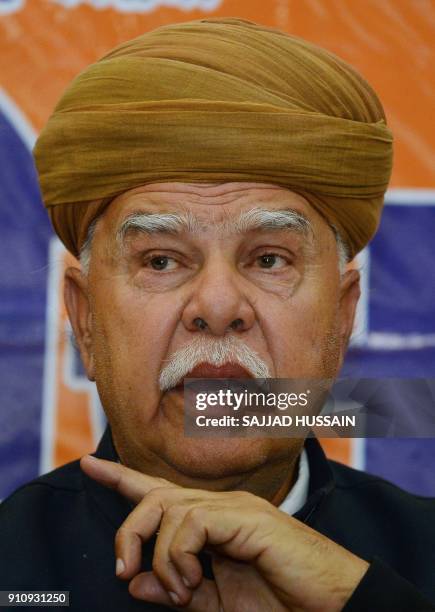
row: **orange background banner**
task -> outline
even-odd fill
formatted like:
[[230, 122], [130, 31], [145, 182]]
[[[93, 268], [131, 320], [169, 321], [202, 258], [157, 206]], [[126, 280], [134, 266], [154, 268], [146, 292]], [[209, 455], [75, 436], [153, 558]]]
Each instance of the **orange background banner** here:
[[[0, 21], [0, 55], [2, 59], [2, 85], [18, 106], [24, 110], [36, 131], [40, 130], [61, 93], [72, 78], [88, 64], [96, 60], [115, 45], [161, 25], [211, 16], [238, 16], [284, 30], [312, 41], [336, 53], [352, 64], [365, 76], [378, 92], [385, 107], [389, 124], [395, 135], [395, 159], [392, 186], [429, 187], [435, 183], [435, 123], [433, 115], [435, 93], [433, 68], [435, 64], [435, 3], [430, 0], [296, 0], [222, 0], [213, 11], [189, 10], [160, 7], [148, 12], [122, 12], [114, 8], [96, 9], [102, 5], [128, 6], [128, 0], [116, 2], [51, 2], [40, 0], [27, 0], [19, 10], [3, 15]], [[168, 4], [143, 0], [143, 8]], [[181, 0], [171, 4], [189, 5]], [[142, 6], [139, 0], [134, 5]]]

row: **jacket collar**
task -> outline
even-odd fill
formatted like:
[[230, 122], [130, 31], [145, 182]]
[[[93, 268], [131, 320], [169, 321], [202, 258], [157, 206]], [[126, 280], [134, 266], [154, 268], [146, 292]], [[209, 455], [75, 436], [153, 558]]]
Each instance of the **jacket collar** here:
[[307, 501], [304, 505], [294, 516], [305, 523], [310, 524], [319, 510], [322, 504], [329, 494], [333, 491], [335, 483], [331, 467], [319, 442], [314, 436], [306, 439], [304, 446], [307, 454], [309, 465], [309, 485]]

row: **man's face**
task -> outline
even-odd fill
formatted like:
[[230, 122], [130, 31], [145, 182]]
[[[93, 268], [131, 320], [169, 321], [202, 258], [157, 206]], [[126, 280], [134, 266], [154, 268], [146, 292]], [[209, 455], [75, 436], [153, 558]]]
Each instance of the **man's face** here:
[[[199, 439], [184, 437], [183, 395], [179, 388], [161, 389], [160, 375], [171, 358], [200, 338], [212, 342], [232, 336], [257, 355], [273, 378], [331, 378], [337, 374], [351, 328], [358, 294], [356, 272], [348, 272], [340, 279], [335, 238], [329, 226], [301, 196], [274, 185], [251, 183], [227, 183], [218, 185], [161, 183], [133, 189], [114, 199], [98, 222], [93, 240], [90, 271], [87, 279], [74, 272], [67, 272], [66, 302], [89, 377], [95, 379], [101, 400], [111, 425], [116, 448], [123, 462], [139, 470], [170, 475], [172, 469], [188, 478], [213, 479], [254, 470], [263, 465], [292, 455], [300, 441], [279, 439]], [[152, 231], [140, 231], [124, 224], [132, 214], [174, 214], [178, 220], [170, 232], [158, 222]], [[284, 222], [274, 227], [265, 221], [267, 211], [292, 211], [307, 220], [311, 229], [302, 229]], [[121, 244], [119, 229], [127, 227]], [[198, 318], [207, 325], [198, 327]]]

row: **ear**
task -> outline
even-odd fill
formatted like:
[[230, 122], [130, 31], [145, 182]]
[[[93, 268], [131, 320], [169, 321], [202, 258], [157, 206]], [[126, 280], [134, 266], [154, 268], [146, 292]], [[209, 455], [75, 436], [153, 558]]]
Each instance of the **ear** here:
[[64, 299], [68, 315], [81, 356], [87, 375], [89, 380], [95, 380], [94, 373], [94, 361], [92, 347], [92, 320], [89, 301], [88, 288], [88, 279], [78, 268], [70, 267], [65, 271], [64, 284]]
[[353, 328], [357, 304], [361, 294], [360, 287], [360, 275], [357, 269], [352, 269], [346, 271], [343, 275], [340, 282], [340, 298], [339, 302], [340, 324], [340, 335], [343, 355], [348, 345]]

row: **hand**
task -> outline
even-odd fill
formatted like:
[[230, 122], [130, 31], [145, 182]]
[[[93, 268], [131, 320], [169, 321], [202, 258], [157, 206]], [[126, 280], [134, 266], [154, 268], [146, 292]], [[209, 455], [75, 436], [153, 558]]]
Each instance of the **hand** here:
[[[163, 479], [148, 476], [117, 463], [86, 456], [81, 461], [81, 467], [88, 476], [113, 489], [137, 505], [118, 530], [115, 539], [117, 574], [121, 579], [130, 580], [129, 591], [135, 598], [193, 612], [335, 612], [341, 610], [368, 568], [367, 563], [312, 529], [281, 511], [265, 500], [247, 492], [214, 492], [183, 488]], [[158, 532], [154, 553], [152, 572], [141, 572], [141, 544]], [[211, 553], [215, 581], [204, 579], [197, 555], [203, 548]]]

